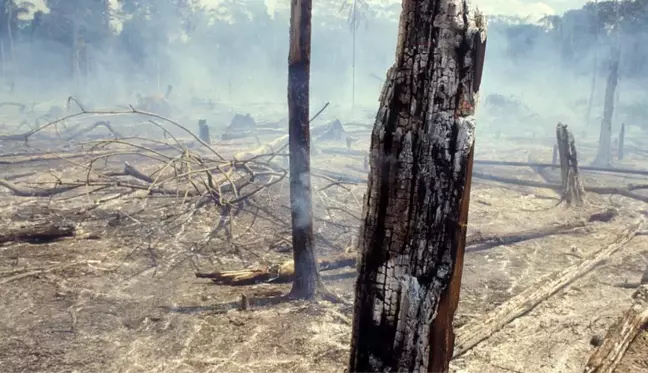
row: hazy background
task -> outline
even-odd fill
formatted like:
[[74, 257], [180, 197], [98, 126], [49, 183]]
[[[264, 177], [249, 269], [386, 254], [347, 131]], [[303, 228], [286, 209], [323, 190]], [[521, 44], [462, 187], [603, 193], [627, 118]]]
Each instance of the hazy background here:
[[[71, 94], [92, 107], [109, 107], [138, 103], [138, 96], [163, 95], [167, 85], [172, 85], [173, 116], [179, 118], [203, 116], [226, 107], [248, 105], [247, 111], [258, 118], [265, 114], [258, 104], [273, 104], [285, 113], [287, 70], [289, 2], [282, 0], [46, 0], [32, 3], [6, 0], [0, 0], [0, 33], [2, 70], [0, 100], [27, 103], [63, 102]], [[489, 37], [479, 117], [483, 134], [505, 131], [552, 133], [557, 121], [563, 121], [578, 129], [591, 128], [595, 134], [600, 120], [611, 45], [620, 44], [622, 49], [621, 72], [615, 128], [623, 121], [639, 127], [648, 112], [644, 109], [648, 32], [648, 1], [600, 2], [595, 6], [580, 0], [527, 1], [523, 0], [479, 0], [471, 3], [489, 16]], [[342, 120], [360, 120], [371, 122], [386, 70], [393, 63], [400, 3], [391, 1], [355, 1], [355, 18], [351, 0], [315, 0], [314, 5], [312, 71], [312, 111], [317, 110], [324, 102], [331, 102], [330, 112], [338, 114]], [[589, 105], [591, 109], [589, 124], [586, 119]], [[618, 24], [619, 34], [611, 31]]]

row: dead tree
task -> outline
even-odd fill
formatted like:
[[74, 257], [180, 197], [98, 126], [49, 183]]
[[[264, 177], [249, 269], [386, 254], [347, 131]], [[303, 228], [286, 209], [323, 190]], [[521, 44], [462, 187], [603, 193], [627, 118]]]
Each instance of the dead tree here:
[[561, 177], [563, 188], [563, 194], [562, 199], [568, 205], [583, 205], [585, 191], [579, 175], [578, 166], [577, 152], [574, 138], [571, 132], [567, 129], [567, 125], [559, 123], [556, 130], [557, 138], [557, 144], [560, 162], [561, 172]]
[[359, 242], [360, 259], [357, 277], [349, 372], [421, 371], [446, 372], [453, 353], [454, 336], [452, 322], [458, 301], [465, 243], [474, 142], [474, 122], [466, 117], [473, 115], [481, 78], [486, 37], [483, 17], [469, 15], [466, 0], [420, 0], [403, 2], [395, 63], [388, 71], [371, 139], [370, 170]]
[[624, 158], [624, 153], [625, 133], [625, 123], [622, 123], [622, 125], [619, 133], [618, 144], [618, 160], [623, 160]]
[[293, 256], [295, 271], [292, 289], [290, 295], [297, 298], [313, 298], [323, 289], [316, 258], [313, 239], [313, 222], [310, 161], [309, 95], [312, 0], [291, 0], [290, 41], [288, 64], [289, 145], [290, 181], [290, 193], [292, 228]]
[[600, 134], [597, 154], [593, 163], [597, 165], [606, 166], [611, 165], [611, 152], [612, 122], [614, 107], [615, 92], [617, 87], [619, 66], [620, 52], [618, 47], [613, 47], [611, 53], [611, 59], [608, 77], [606, 87], [603, 118], [601, 124]]

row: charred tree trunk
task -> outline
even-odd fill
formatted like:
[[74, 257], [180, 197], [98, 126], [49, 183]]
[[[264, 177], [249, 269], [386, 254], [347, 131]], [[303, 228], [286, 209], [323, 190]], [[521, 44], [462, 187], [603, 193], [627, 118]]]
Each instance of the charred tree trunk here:
[[557, 144], [559, 155], [561, 170], [561, 176], [563, 188], [563, 200], [568, 205], [582, 205], [584, 198], [584, 188], [580, 179], [578, 168], [577, 152], [574, 138], [571, 132], [567, 129], [567, 125], [558, 123], [557, 128]]
[[418, 372], [423, 371], [446, 372], [453, 352], [454, 334], [452, 330], [452, 320], [458, 300], [466, 232], [474, 140], [474, 122], [466, 118], [473, 114], [480, 83], [485, 49], [485, 26], [482, 16], [470, 17], [465, 0], [405, 0], [403, 4], [395, 63], [387, 74], [372, 135], [368, 187], [365, 197], [364, 216], [359, 242], [360, 258], [356, 290], [349, 372]]
[[293, 256], [295, 267], [295, 275], [291, 292], [291, 296], [299, 298], [314, 298], [323, 287], [319, 273], [314, 249], [310, 162], [309, 94], [311, 35], [311, 22], [312, 0], [291, 0], [290, 41], [288, 64], [289, 141], [290, 183], [290, 193], [292, 228]]
[[611, 142], [612, 130], [611, 132], [615, 93], [618, 83], [619, 57], [619, 49], [616, 47], [612, 47], [610, 67], [606, 86], [603, 118], [601, 124], [600, 134], [597, 155], [593, 163], [602, 166], [607, 166], [611, 164]]

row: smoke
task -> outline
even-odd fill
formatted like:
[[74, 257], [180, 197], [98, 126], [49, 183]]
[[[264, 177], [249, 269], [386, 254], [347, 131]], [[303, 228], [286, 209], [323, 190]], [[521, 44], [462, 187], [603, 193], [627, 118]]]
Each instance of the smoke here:
[[[287, 116], [286, 99], [289, 13], [289, 1], [238, 1], [232, 0], [205, 3], [192, 0], [176, 0], [165, 2], [124, 0], [114, 1], [46, 0], [43, 14], [31, 9], [30, 14], [17, 19], [11, 35], [0, 30], [3, 74], [2, 101], [63, 103], [70, 94], [99, 108], [135, 104], [138, 96], [163, 95], [167, 85], [173, 85], [174, 118], [185, 119], [205, 114], [220, 118], [213, 107], [195, 105], [208, 102], [234, 105], [257, 117], [265, 115], [257, 104], [272, 104], [283, 117]], [[538, 15], [519, 17], [493, 16], [503, 6], [482, 1], [482, 10], [489, 13], [489, 34], [478, 119], [480, 135], [498, 131], [552, 133], [558, 121], [577, 127], [594, 129], [602, 110], [604, 87], [612, 33], [609, 27], [612, 12], [604, 1], [600, 6], [606, 26], [595, 41], [591, 10], [572, 10], [561, 16], [540, 17], [539, 13], [549, 13], [558, 6], [557, 2], [535, 3], [524, 11]], [[311, 103], [315, 109], [325, 102], [332, 103], [326, 113], [350, 120], [372, 121], [386, 71], [393, 64], [400, 8], [398, 4], [370, 2], [355, 33], [355, 52], [347, 14], [341, 11], [338, 3], [332, 0], [314, 3], [312, 38]], [[648, 40], [645, 23], [627, 23], [623, 28], [622, 48], [623, 52], [616, 126], [624, 120], [638, 125], [648, 114], [641, 103], [645, 101], [645, 61], [648, 55], [641, 46]], [[592, 85], [592, 73], [597, 75], [590, 123], [584, 123]], [[355, 83], [351, 78], [355, 54]]]

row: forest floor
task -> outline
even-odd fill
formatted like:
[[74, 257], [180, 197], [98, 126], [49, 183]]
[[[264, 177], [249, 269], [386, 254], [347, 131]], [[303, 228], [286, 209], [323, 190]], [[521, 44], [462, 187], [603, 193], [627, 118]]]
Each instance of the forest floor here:
[[[288, 179], [261, 190], [233, 215], [223, 216], [223, 208], [210, 203], [199, 206], [187, 196], [117, 195], [118, 184], [90, 194], [87, 187], [48, 197], [22, 197], [0, 186], [0, 231], [36, 224], [73, 224], [82, 235], [50, 242], [7, 242], [0, 245], [0, 367], [2, 372], [343, 372], [348, 361], [355, 267], [323, 272], [325, 286], [346, 302], [263, 302], [288, 292], [290, 284], [267, 283], [247, 286], [223, 286], [195, 277], [194, 273], [257, 267], [290, 259]], [[456, 327], [467, 325], [521, 293], [615, 241], [620, 233], [648, 212], [645, 202], [614, 195], [588, 193], [585, 207], [565, 208], [553, 190], [473, 179], [468, 234], [502, 235], [588, 217], [594, 212], [614, 207], [619, 214], [609, 222], [593, 222], [569, 232], [467, 252]], [[640, 234], [603, 263], [489, 337], [451, 363], [454, 372], [581, 372], [594, 349], [590, 342], [594, 335], [604, 335], [611, 323], [630, 307], [633, 290], [614, 286], [627, 281], [637, 282], [648, 264], [648, 235]], [[36, 159], [35, 150], [71, 152], [65, 145], [35, 138], [29, 147], [18, 141], [0, 141], [0, 174], [18, 188], [44, 188], [61, 179], [58, 186], [88, 177], [90, 157], [66, 161], [63, 156]], [[314, 177], [315, 226], [319, 256], [333, 255], [353, 246], [358, 230], [364, 183], [331, 184], [330, 177]], [[491, 138], [478, 134], [476, 159], [550, 162], [553, 138]], [[313, 168], [360, 178], [366, 177], [362, 156], [324, 152], [313, 156]], [[617, 372], [648, 372], [648, 335], [645, 331], [631, 346]], [[101, 164], [102, 169], [121, 169], [126, 162], [151, 175], [156, 161], [132, 154], [120, 154]], [[640, 177], [582, 172], [585, 185], [620, 186], [645, 181]], [[530, 167], [475, 166], [476, 170], [524, 180], [543, 181]], [[254, 140], [215, 140], [212, 147], [229, 159], [238, 150], [253, 148], [273, 138]], [[628, 152], [626, 159], [615, 166], [648, 170], [646, 155]], [[357, 129], [353, 150], [358, 154], [369, 147], [369, 129]], [[576, 138], [584, 165], [593, 157], [593, 146]], [[252, 301], [249, 311], [239, 310], [242, 294]], [[340, 149], [346, 145], [321, 143], [320, 149]], [[544, 174], [555, 182], [560, 179], [557, 171]], [[196, 143], [193, 138], [176, 136], [177, 140]]]

